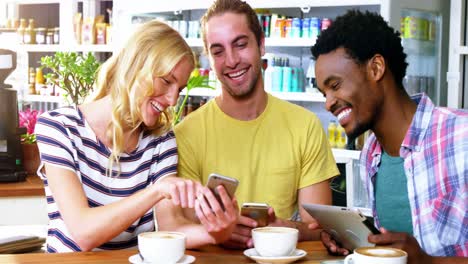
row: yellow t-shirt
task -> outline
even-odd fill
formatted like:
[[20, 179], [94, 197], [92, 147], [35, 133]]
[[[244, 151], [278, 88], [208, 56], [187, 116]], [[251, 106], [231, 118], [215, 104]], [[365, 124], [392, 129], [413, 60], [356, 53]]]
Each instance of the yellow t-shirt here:
[[268, 95], [268, 102], [265, 110], [257, 119], [249, 121], [240, 121], [227, 116], [218, 106], [215, 100], [210, 101], [202, 107], [185, 118], [175, 129], [179, 158], [178, 172], [179, 176], [199, 181], [206, 185], [209, 174], [216, 173], [238, 179], [240, 183], [236, 192], [236, 196], [240, 205], [245, 202], [262, 202], [267, 203], [274, 208], [277, 216], [281, 218], [290, 218], [297, 209], [297, 197], [299, 189], [321, 182], [339, 174], [337, 167], [322, 126], [315, 114], [299, 106]]

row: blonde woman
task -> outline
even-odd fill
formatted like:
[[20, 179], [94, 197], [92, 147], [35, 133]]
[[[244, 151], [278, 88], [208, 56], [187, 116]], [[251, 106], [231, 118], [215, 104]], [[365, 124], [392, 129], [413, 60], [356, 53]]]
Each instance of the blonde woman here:
[[[143, 25], [132, 35], [124, 48], [103, 64], [99, 74], [96, 93], [89, 103], [77, 106], [61, 108], [43, 114], [38, 121], [36, 131], [42, 161], [38, 173], [45, 183], [49, 221], [47, 243], [47, 252], [62, 252], [118, 249], [136, 247], [138, 233], [155, 230], [152, 208], [163, 199], [170, 198], [172, 205], [190, 209], [201, 205], [195, 197], [208, 191], [198, 183], [174, 177], [177, 167], [177, 149], [174, 135], [171, 129], [171, 119], [170, 108], [176, 104], [180, 90], [184, 88], [195, 63], [192, 51], [179, 34], [164, 23], [153, 21]], [[174, 229], [188, 233], [187, 247], [194, 247], [216, 241], [201, 225], [186, 221], [182, 218], [176, 217]], [[209, 192], [202, 205], [214, 198]], [[224, 224], [219, 230], [229, 232]]]

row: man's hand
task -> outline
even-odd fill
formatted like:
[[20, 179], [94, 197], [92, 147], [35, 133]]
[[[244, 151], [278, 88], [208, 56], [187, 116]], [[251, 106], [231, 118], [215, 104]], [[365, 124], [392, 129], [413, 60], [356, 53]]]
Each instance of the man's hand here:
[[422, 250], [417, 241], [414, 237], [406, 233], [401, 233], [389, 232], [384, 228], [380, 228], [381, 234], [369, 235], [368, 240], [371, 243], [381, 246], [385, 246], [402, 249], [407, 252], [408, 256], [408, 263], [431, 263], [432, 257], [427, 254]]
[[237, 219], [239, 215], [237, 202], [235, 198], [231, 199], [222, 185], [216, 187], [223, 204], [222, 206], [208, 187], [202, 187], [195, 203], [195, 211], [198, 218], [213, 239], [215, 244], [221, 243], [227, 241], [231, 236], [236, 227]]
[[299, 230], [299, 236], [298, 240], [300, 241], [317, 240], [318, 238], [317, 239], [318, 234], [316, 234], [314, 239], [314, 232], [316, 233], [319, 226], [317, 222], [315, 221], [308, 223], [304, 222], [300, 222], [282, 219], [276, 217], [274, 210], [271, 206], [268, 212], [269, 218], [269, 222], [268, 226], [273, 226], [286, 227], [295, 228]]
[[257, 226], [256, 221], [248, 217], [240, 215], [238, 218], [237, 224], [235, 227], [229, 240], [222, 244], [222, 246], [231, 249], [242, 249], [249, 248], [253, 247], [253, 242], [251, 236], [251, 230]]
[[322, 230], [320, 234], [320, 238], [323, 244], [326, 248], [329, 254], [332, 255], [338, 255], [340, 256], [349, 254], [349, 250], [346, 249], [341, 247], [340, 243], [339, 243], [327, 232], [323, 230]]

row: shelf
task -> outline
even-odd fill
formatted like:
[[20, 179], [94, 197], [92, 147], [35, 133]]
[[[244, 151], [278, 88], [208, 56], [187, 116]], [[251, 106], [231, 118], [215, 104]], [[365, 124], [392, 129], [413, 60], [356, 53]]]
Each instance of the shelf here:
[[25, 95], [23, 99], [23, 101], [30, 102], [44, 102], [55, 103], [59, 103], [59, 104], [64, 102], [63, 98], [60, 96], [51, 96], [33, 95]]
[[408, 54], [414, 54], [431, 55], [435, 54], [435, 42], [433, 41], [421, 40], [414, 39], [404, 38], [402, 40], [402, 46], [404, 47], [404, 51]]
[[320, 93], [300, 92], [268, 92], [275, 96], [284, 100], [291, 101], [316, 102], [325, 102], [326, 100], [324, 96]]
[[332, 148], [332, 150], [333, 156], [334, 156], [337, 163], [345, 163], [349, 161], [351, 159], [355, 160], [359, 160], [361, 151], [356, 150], [352, 150], [342, 149]]
[[[189, 95], [192, 96], [199, 96], [210, 97], [214, 97], [220, 94], [221, 89], [212, 90], [214, 89], [204, 88], [194, 88], [190, 91]], [[185, 96], [186, 92], [186, 89], [184, 89], [180, 92], [180, 96], [182, 97]]]
[[4, 48], [6, 48], [14, 50], [18, 52], [22, 51], [27, 52], [59, 52], [57, 51], [66, 52], [113, 52], [115, 46], [109, 45], [62, 45], [58, 44], [58, 45], [53, 44], [49, 45], [35, 44], [20, 44], [18, 45], [8, 45]]
[[468, 55], [468, 46], [462, 46], [458, 48], [458, 52], [461, 54], [466, 55]]

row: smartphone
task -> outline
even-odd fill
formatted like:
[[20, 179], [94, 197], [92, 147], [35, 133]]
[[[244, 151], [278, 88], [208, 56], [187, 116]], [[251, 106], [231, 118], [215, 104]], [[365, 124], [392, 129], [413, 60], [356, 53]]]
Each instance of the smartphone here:
[[223, 207], [223, 203], [216, 188], [217, 186], [221, 185], [224, 187], [228, 194], [231, 199], [234, 195], [236, 190], [239, 183], [240, 182], [236, 179], [226, 176], [221, 175], [216, 173], [213, 173], [209, 175], [208, 181], [206, 185], [213, 193], [221, 205]]
[[254, 219], [258, 223], [258, 227], [260, 227], [267, 226], [269, 221], [268, 212], [269, 207], [268, 204], [264, 203], [243, 203], [241, 209], [241, 215]]

